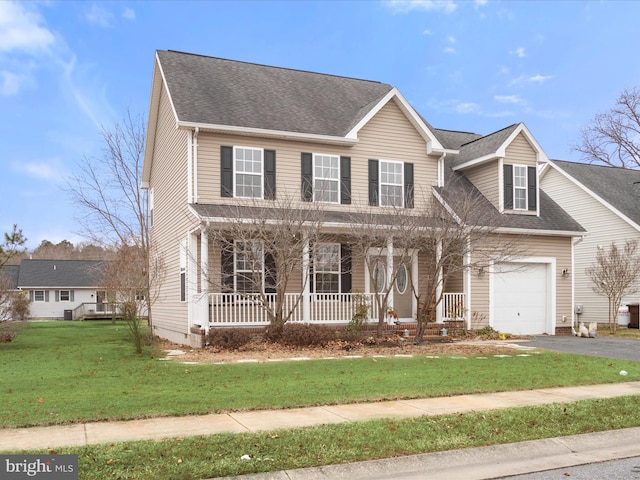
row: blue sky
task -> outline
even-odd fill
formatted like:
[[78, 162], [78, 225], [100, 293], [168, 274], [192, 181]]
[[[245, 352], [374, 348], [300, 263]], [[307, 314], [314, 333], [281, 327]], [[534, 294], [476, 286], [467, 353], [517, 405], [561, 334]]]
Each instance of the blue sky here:
[[44, 238], [55, 243], [65, 238], [75, 243], [83, 240], [76, 218], [84, 213], [71, 204], [64, 190], [65, 178], [74, 172], [82, 158], [100, 155], [100, 127], [109, 128], [130, 110], [134, 114], [147, 115], [155, 49], [171, 49], [244, 61], [380, 81], [396, 86], [410, 102], [434, 127], [487, 134], [517, 122], [524, 121], [550, 158], [580, 160], [570, 147], [579, 140], [579, 130], [597, 113], [610, 107], [624, 88], [640, 85], [640, 1], [578, 1], [411, 1], [161, 2], [74, 2], [70, 1], [16, 2], [0, 0], [0, 234], [17, 222], [34, 249]]

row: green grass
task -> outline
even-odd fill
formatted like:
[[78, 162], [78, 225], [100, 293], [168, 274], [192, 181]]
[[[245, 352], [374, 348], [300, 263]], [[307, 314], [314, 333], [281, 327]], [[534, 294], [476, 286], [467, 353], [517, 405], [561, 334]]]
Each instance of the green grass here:
[[[198, 414], [235, 410], [278, 408], [404, 398], [430, 397], [460, 394], [640, 380], [640, 363], [628, 361], [546, 352], [524, 356], [476, 358], [441, 357], [340, 359], [256, 364], [186, 365], [171, 361], [160, 361], [151, 351], [145, 356], [135, 355], [125, 324], [60, 322], [56, 323], [35, 323], [19, 333], [16, 342], [0, 345], [3, 368], [0, 372], [0, 397], [5, 415], [0, 415], [0, 426], [7, 427], [61, 424], [90, 421]], [[624, 378], [618, 374], [622, 369], [629, 373]]]
[[[79, 471], [82, 479], [89, 480], [111, 478], [135, 480], [164, 480], [197, 479], [335, 464], [421, 453], [498, 444], [575, 434], [640, 426], [640, 418], [636, 413], [640, 405], [639, 395], [612, 399], [583, 401], [567, 404], [558, 404], [521, 408], [515, 408], [461, 415], [448, 415], [397, 420], [381, 420], [248, 434], [226, 434], [159, 441], [130, 442], [118, 444], [59, 449], [56, 453], [79, 455]], [[251, 460], [241, 460], [242, 455], [249, 455]], [[50, 453], [45, 451], [29, 453]]]

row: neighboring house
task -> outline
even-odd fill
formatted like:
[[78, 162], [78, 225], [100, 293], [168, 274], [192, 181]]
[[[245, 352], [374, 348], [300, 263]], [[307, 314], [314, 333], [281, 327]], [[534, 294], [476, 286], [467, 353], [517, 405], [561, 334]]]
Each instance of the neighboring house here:
[[[613, 241], [621, 247], [627, 239], [640, 240], [640, 171], [607, 166], [553, 160], [544, 165], [541, 175], [541, 186], [556, 202], [585, 228], [588, 233], [583, 239], [577, 240], [574, 249], [573, 269], [575, 281], [575, 305], [581, 313], [577, 316], [580, 321], [608, 323], [608, 302], [606, 297], [594, 293], [591, 281], [584, 271], [594, 264], [598, 248], [608, 249]], [[640, 298], [639, 294], [624, 296], [622, 303], [638, 302]]]
[[[419, 115], [396, 88], [383, 83], [254, 64], [171, 51], [156, 52], [143, 171], [144, 188], [149, 190], [152, 245], [162, 254], [165, 273], [153, 310], [153, 333], [176, 342], [199, 346], [201, 340], [190, 333], [193, 325], [211, 328], [228, 325], [265, 325], [264, 320], [236, 314], [241, 305], [225, 302], [225, 292], [243, 292], [242, 251], [227, 253], [208, 238], [208, 228], [224, 229], [231, 222], [229, 206], [243, 219], [266, 214], [280, 195], [293, 194], [301, 204], [322, 204], [327, 219], [326, 232], [332, 239], [319, 247], [325, 252], [315, 265], [308, 287], [304, 287], [295, 321], [345, 324], [352, 318], [349, 310], [323, 310], [316, 307], [349, 299], [352, 292], [375, 293], [363, 261], [353, 261], [349, 253], [354, 233], [347, 234], [353, 211], [363, 204], [382, 214], [392, 211], [389, 206], [419, 210], [420, 202], [441, 201], [449, 207], [454, 219], [459, 196], [479, 194], [489, 216], [501, 220], [500, 236], [519, 244], [522, 254], [516, 258], [494, 259], [487, 271], [468, 269], [443, 287], [447, 297], [465, 304], [458, 314], [470, 329], [489, 325], [502, 332], [555, 334], [558, 327], [570, 328], [573, 317], [572, 247], [585, 230], [539, 188], [538, 167], [549, 160], [525, 124], [516, 124], [486, 136], [434, 128]], [[417, 249], [393, 292], [393, 306], [403, 322], [415, 321], [417, 303], [405, 286], [418, 278], [419, 265], [426, 265], [424, 255]], [[394, 265], [393, 238], [388, 238], [386, 252], [378, 281], [385, 283], [384, 269]], [[441, 306], [436, 316], [440, 322], [452, 316]], [[207, 279], [218, 279], [226, 289], [215, 290]], [[305, 274], [301, 274], [292, 292], [299, 292]], [[413, 195], [420, 189], [428, 193], [429, 199]], [[472, 258], [459, 258], [463, 265], [473, 265]], [[308, 248], [299, 254], [308, 260]]]
[[26, 259], [21, 261], [17, 279], [17, 288], [28, 293], [30, 300], [30, 318], [38, 320], [56, 320], [63, 319], [68, 320], [93, 317], [98, 318], [102, 315], [110, 313], [111, 306], [107, 301], [106, 291], [100, 287], [100, 280], [103, 262], [90, 260], [40, 260]]

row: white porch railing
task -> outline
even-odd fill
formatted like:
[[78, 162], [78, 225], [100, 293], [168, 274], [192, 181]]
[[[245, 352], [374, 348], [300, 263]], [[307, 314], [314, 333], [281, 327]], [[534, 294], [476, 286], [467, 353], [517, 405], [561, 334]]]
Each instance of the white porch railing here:
[[460, 320], [464, 318], [467, 310], [464, 293], [444, 293], [443, 298], [440, 304], [443, 314], [442, 316], [443, 320]]
[[[257, 294], [214, 293], [209, 295], [209, 318], [210, 326], [263, 326], [269, 324], [269, 316], [267, 308], [275, 309], [276, 294], [267, 294], [263, 297]], [[366, 302], [369, 307], [369, 322], [376, 322], [378, 318], [378, 307], [373, 294], [336, 294], [314, 293], [310, 295], [309, 318], [310, 323], [332, 324], [347, 323], [353, 319], [358, 307], [362, 302]], [[446, 320], [459, 319], [464, 316], [465, 306], [465, 295], [460, 293], [446, 293], [439, 307], [443, 309], [442, 319]], [[285, 315], [292, 312], [288, 322], [295, 323], [304, 323], [303, 310], [303, 300], [301, 295], [296, 293], [285, 294], [283, 311]]]

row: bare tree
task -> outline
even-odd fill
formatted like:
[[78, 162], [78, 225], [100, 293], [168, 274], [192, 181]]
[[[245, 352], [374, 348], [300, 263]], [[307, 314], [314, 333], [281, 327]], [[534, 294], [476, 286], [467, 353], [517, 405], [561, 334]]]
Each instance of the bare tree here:
[[[148, 313], [147, 306], [152, 305], [158, 294], [158, 288], [163, 273], [161, 264], [155, 262], [149, 263], [146, 255], [143, 250], [135, 246], [128, 246], [124, 245], [118, 250], [112, 259], [101, 264], [101, 285], [107, 289], [117, 307], [117, 310], [127, 324], [137, 353], [141, 354], [146, 340], [150, 338], [143, 319]], [[152, 271], [148, 272], [149, 267]]]
[[[304, 265], [303, 254], [310, 251], [310, 246], [318, 242], [323, 221], [323, 210], [319, 203], [303, 203], [291, 196], [282, 194], [266, 206], [251, 201], [243, 205], [221, 206], [218, 215], [228, 219], [222, 224], [213, 225], [207, 230], [210, 239], [221, 251], [222, 273], [220, 277], [209, 275], [208, 281], [213, 288], [242, 297], [245, 301], [255, 303], [266, 312], [269, 322], [268, 336], [274, 340], [280, 338], [284, 326], [298, 308], [304, 290], [309, 281], [308, 275], [302, 273], [312, 267], [313, 256], [309, 254], [309, 263]], [[287, 303], [285, 293], [295, 293], [299, 293], [293, 303]], [[302, 275], [302, 283], [294, 285], [293, 279]]]
[[585, 270], [592, 283], [593, 292], [608, 297], [608, 321], [611, 332], [615, 333], [617, 328], [617, 315], [623, 296], [630, 294], [637, 293], [638, 289], [637, 282], [640, 276], [640, 257], [637, 252], [639, 243], [635, 240], [627, 239], [621, 249], [613, 241], [608, 250], [597, 248], [596, 259], [593, 265]]
[[582, 129], [580, 143], [573, 148], [583, 154], [585, 160], [626, 168], [640, 168], [640, 88], [631, 88], [623, 91], [618, 98], [614, 107], [607, 111], [596, 115], [589, 124]]
[[[101, 135], [104, 144], [101, 157], [85, 157], [79, 167], [78, 173], [70, 178], [67, 183], [71, 199], [80, 207], [83, 214], [78, 219], [84, 230], [83, 235], [88, 238], [96, 245], [111, 247], [116, 250], [131, 246], [135, 247], [149, 265], [150, 255], [150, 243], [146, 190], [141, 189], [142, 181], [142, 170], [145, 141], [145, 123], [142, 117], [135, 117], [129, 112], [122, 122], [115, 124], [112, 129], [102, 128]], [[146, 304], [151, 324], [151, 303]], [[150, 299], [147, 285], [145, 298]]]
[[[358, 222], [352, 233], [359, 254], [364, 261], [370, 282], [378, 293], [374, 297], [378, 324], [377, 335], [382, 335], [384, 322], [389, 314], [394, 314], [394, 307], [390, 300], [392, 290], [403, 265], [411, 265], [412, 252], [419, 252], [421, 265], [415, 282], [409, 281], [418, 306], [416, 317], [417, 327], [416, 342], [422, 341], [428, 323], [436, 320], [436, 311], [442, 303], [447, 281], [456, 277], [460, 278], [468, 270], [487, 269], [493, 260], [506, 261], [523, 253], [522, 236], [498, 235], [499, 228], [504, 225], [505, 218], [477, 191], [464, 185], [465, 179], [452, 176], [446, 188], [416, 193], [415, 208], [393, 208], [388, 215], [377, 215], [368, 213]], [[386, 273], [386, 280], [382, 281], [379, 272], [381, 265], [371, 259], [383, 257], [388, 253], [388, 247], [392, 247], [393, 265]], [[463, 317], [464, 305], [448, 306], [457, 312], [448, 312]]]

